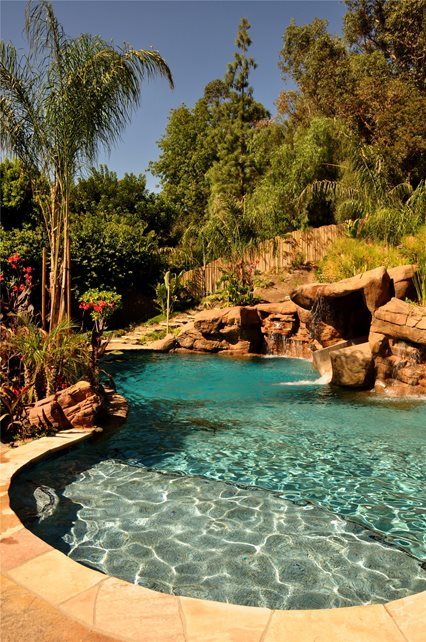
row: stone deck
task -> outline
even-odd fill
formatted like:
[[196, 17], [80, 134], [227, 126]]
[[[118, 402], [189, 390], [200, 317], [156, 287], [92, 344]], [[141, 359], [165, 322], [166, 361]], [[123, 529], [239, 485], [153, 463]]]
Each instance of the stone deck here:
[[31, 641], [44, 642], [106, 642], [110, 640], [149, 642], [426, 642], [426, 592], [386, 604], [326, 610], [298, 611], [275, 611], [264, 608], [247, 607], [163, 594], [103, 574], [76, 563], [38, 538], [25, 528], [10, 507], [8, 491], [13, 476], [23, 467], [36, 461], [57, 450], [69, 447], [89, 437], [93, 431], [68, 430], [51, 437], [44, 437], [16, 448], [2, 448], [0, 482], [0, 543], [2, 576], [2, 641], [7, 642]]

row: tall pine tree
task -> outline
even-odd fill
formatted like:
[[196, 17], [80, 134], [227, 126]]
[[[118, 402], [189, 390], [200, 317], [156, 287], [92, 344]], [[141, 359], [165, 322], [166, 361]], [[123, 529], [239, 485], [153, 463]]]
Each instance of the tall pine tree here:
[[250, 151], [250, 141], [254, 125], [261, 119], [268, 117], [268, 113], [263, 106], [253, 100], [253, 91], [249, 79], [250, 73], [257, 66], [254, 60], [248, 53], [251, 43], [249, 34], [250, 24], [246, 18], [241, 18], [235, 43], [237, 48], [233, 60], [228, 66], [224, 81], [228, 91], [228, 98], [222, 106], [222, 113], [221, 122], [216, 132], [218, 139], [218, 159], [209, 172], [212, 198], [214, 201], [218, 196], [235, 198], [242, 203], [247, 193], [253, 189], [253, 181], [257, 173], [254, 158]]

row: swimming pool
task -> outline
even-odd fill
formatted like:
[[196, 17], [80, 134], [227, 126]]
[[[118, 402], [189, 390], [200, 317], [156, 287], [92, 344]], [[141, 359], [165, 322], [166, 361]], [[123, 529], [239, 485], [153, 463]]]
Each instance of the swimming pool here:
[[274, 608], [321, 608], [392, 600], [426, 588], [426, 575], [419, 561], [425, 558], [425, 516], [426, 404], [412, 400], [391, 401], [363, 393], [345, 393], [320, 384], [309, 362], [291, 359], [268, 358], [235, 359], [203, 355], [136, 355], [108, 363], [119, 389], [131, 403], [130, 419], [123, 428], [22, 473], [12, 488], [14, 507], [34, 532], [77, 560], [108, 573], [165, 592]]

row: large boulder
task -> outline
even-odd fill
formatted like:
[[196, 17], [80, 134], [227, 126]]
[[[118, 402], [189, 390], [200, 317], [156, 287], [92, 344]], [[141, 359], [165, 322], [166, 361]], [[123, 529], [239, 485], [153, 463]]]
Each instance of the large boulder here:
[[329, 354], [331, 363], [332, 373], [332, 383], [340, 386], [354, 388], [367, 388], [372, 386], [374, 379], [374, 365], [370, 346], [368, 342], [363, 344], [355, 345], [332, 351]]
[[255, 307], [236, 306], [231, 308], [205, 310], [197, 314], [193, 321], [184, 326], [176, 339], [178, 347], [188, 350], [207, 352], [216, 352], [226, 350], [231, 350], [235, 352], [251, 353], [260, 351], [262, 347], [261, 319]]
[[356, 292], [362, 293], [363, 299], [368, 310], [372, 313], [379, 307], [385, 304], [391, 297], [393, 292], [391, 279], [387, 271], [383, 266], [346, 279], [332, 283], [326, 283], [322, 284], [316, 283], [301, 286], [291, 293], [291, 300], [303, 308], [311, 310], [319, 299], [336, 299], [345, 297]]
[[101, 400], [94, 390], [91, 384], [86, 381], [81, 381], [57, 393], [35, 403], [29, 410], [28, 416], [31, 424], [42, 430], [76, 428], [90, 428], [94, 426], [95, 418], [101, 406]]
[[426, 307], [422, 307], [404, 302], [396, 298], [392, 298], [389, 302], [375, 311], [372, 322], [371, 328], [371, 332], [378, 333], [397, 339], [402, 339], [414, 343], [422, 345], [426, 345]]
[[174, 334], [169, 333], [164, 338], [160, 339], [146, 343], [144, 346], [147, 350], [149, 350], [166, 353], [171, 351], [176, 345], [176, 339]]
[[388, 269], [388, 273], [393, 284], [394, 290], [394, 296], [399, 299], [403, 300], [406, 298], [415, 298], [416, 293], [413, 280], [416, 272], [416, 265], [404, 265]]

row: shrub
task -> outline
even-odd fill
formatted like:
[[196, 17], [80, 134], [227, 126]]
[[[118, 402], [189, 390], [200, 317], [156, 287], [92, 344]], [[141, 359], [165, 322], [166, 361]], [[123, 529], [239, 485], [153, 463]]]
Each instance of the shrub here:
[[83, 215], [73, 217], [71, 226], [72, 282], [78, 296], [90, 288], [109, 290], [115, 289], [120, 293], [125, 293], [133, 288], [148, 289], [153, 280], [162, 260], [158, 252], [158, 243], [155, 233], [147, 230], [147, 224], [135, 215], [106, 214], [97, 216]]
[[[183, 310], [188, 308], [194, 304], [194, 298], [182, 280], [184, 272], [182, 271], [177, 274], [169, 274], [168, 281], [170, 293], [169, 308], [169, 313], [171, 314], [176, 310]], [[167, 291], [166, 274], [162, 281], [158, 282], [155, 288], [155, 297], [154, 302], [165, 318], [167, 314]]]
[[220, 281], [223, 287], [223, 294], [226, 301], [233, 305], [252, 305], [255, 303], [254, 288], [254, 264], [248, 263], [242, 259], [234, 263], [227, 266]]
[[417, 272], [414, 281], [418, 300], [422, 305], [426, 305], [426, 225], [423, 225], [417, 232], [415, 235], [403, 237], [401, 244], [401, 250], [408, 262], [417, 264]]
[[407, 259], [399, 248], [392, 247], [377, 243], [369, 243], [365, 241], [352, 238], [338, 238], [330, 247], [325, 257], [320, 263], [318, 270], [318, 276], [321, 281], [331, 282], [351, 277], [380, 266], [388, 267], [392, 267], [406, 263]]

